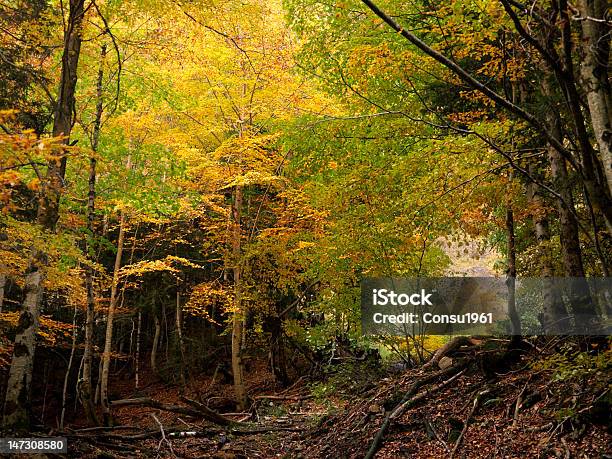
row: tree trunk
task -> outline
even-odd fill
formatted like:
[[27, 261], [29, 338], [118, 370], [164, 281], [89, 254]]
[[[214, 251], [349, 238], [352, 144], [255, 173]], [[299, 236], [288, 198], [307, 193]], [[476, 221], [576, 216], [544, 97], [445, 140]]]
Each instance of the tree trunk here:
[[0, 274], [0, 313], [2, 313], [3, 309], [3, 305], [5, 293], [5, 289], [7, 277], [5, 274]]
[[111, 359], [110, 356], [112, 347], [113, 327], [114, 314], [117, 301], [117, 292], [119, 280], [119, 271], [121, 267], [125, 227], [125, 216], [124, 211], [121, 211], [120, 217], [118, 242], [117, 243], [117, 251], [115, 261], [107, 321], [104, 350], [102, 358], [103, 364], [100, 385], [100, 394], [105, 426], [111, 426], [111, 420], [110, 405], [108, 397], [108, 384], [110, 364]]
[[159, 345], [160, 338], [161, 332], [161, 323], [155, 311], [153, 311], [155, 330], [153, 342], [150, 356], [151, 368], [154, 373], [158, 375], [157, 360], [157, 352]]
[[138, 313], [137, 329], [136, 340], [135, 367], [135, 388], [138, 389], [139, 387], [139, 373], [140, 351], [141, 332], [142, 322], [142, 313], [140, 310]]
[[100, 358], [98, 364], [98, 370], [97, 379], [95, 387], [96, 387], [94, 398], [94, 405], [98, 405], [100, 401], [100, 392], [101, 378], [102, 372], [103, 360], [104, 359]]
[[[562, 198], [557, 200], [557, 204], [559, 216], [560, 235], [565, 275], [571, 277], [584, 277], [584, 272], [579, 238], [578, 223], [574, 215], [575, 213], [574, 200], [568, 175], [566, 161], [556, 148], [549, 144], [547, 147], [553, 187]], [[558, 140], [562, 141], [561, 123], [556, 106], [551, 105], [547, 108], [546, 117], [546, 123], [552, 135]], [[552, 101], [555, 97], [549, 80], [553, 77], [549, 74], [543, 81], [542, 85], [543, 93]]]
[[610, 46], [610, 29], [606, 15], [609, 6], [607, 0], [579, 0], [577, 4], [581, 17], [586, 18], [581, 22], [582, 32], [582, 57], [580, 66], [582, 81], [586, 93], [590, 116], [600, 155], [608, 188], [612, 195], [612, 105], [610, 84], [608, 75]]
[[[64, 40], [64, 47], [62, 57], [62, 67], [59, 91], [54, 113], [54, 121], [52, 133], [54, 137], [63, 136], [63, 143], [68, 145], [73, 123], [73, 112], [75, 104], [75, 92], [77, 81], [77, 71], [82, 39], [82, 26], [84, 14], [84, 6], [85, 0], [70, 0], [70, 8]], [[59, 204], [64, 185], [64, 177], [66, 168], [67, 156], [62, 148], [57, 156], [49, 162], [46, 178], [45, 190], [41, 195], [38, 212], [38, 221], [46, 228], [53, 229], [59, 217]]]
[[161, 309], [161, 316], [163, 320], [163, 334], [161, 338], [164, 345], [165, 359], [167, 363], [169, 359], [169, 341], [168, 324], [167, 319], [165, 302], [162, 300]]
[[[530, 182], [527, 187], [527, 194], [530, 202], [533, 209], [532, 216], [536, 241], [538, 246], [537, 258], [539, 262], [539, 275], [543, 283], [543, 311], [540, 317], [540, 322], [545, 332], [555, 334], [559, 333], [563, 328], [563, 324], [567, 316], [567, 312], [563, 303], [553, 285], [554, 271], [552, 260], [553, 255], [550, 245], [550, 236], [548, 216], [539, 188], [535, 183]], [[533, 177], [537, 175], [536, 167], [530, 166], [530, 173]]]
[[508, 315], [510, 319], [512, 330], [511, 342], [515, 344], [521, 340], [521, 327], [520, 318], [516, 309], [515, 287], [516, 273], [516, 251], [513, 210], [510, 201], [507, 205], [506, 218], [507, 242], [507, 276], [508, 298]]
[[[576, 141], [579, 147], [582, 180], [592, 203], [602, 214], [608, 230], [612, 234], [612, 185], [606, 178], [596, 151], [593, 148], [588, 128], [588, 123], [585, 119], [580, 95], [573, 79], [574, 69], [572, 51], [574, 47], [572, 40], [573, 36], [571, 26], [573, 22], [569, 15], [569, 6], [567, 0], [559, 0], [558, 5], [558, 11], [561, 21], [561, 39], [563, 43], [564, 67], [565, 71], [572, 76], [570, 80], [558, 75], [558, 80], [562, 83], [575, 129]], [[560, 141], [562, 137], [551, 131], [551, 135], [555, 140]], [[549, 96], [550, 89], [545, 87], [545, 95]], [[606, 53], [605, 62], [609, 61]], [[553, 46], [549, 41], [549, 49]], [[546, 78], [544, 84], [548, 84]], [[547, 68], [548, 73], [552, 71]], [[583, 67], [584, 63], [579, 66]]]
[[[38, 328], [38, 319], [43, 294], [42, 283], [43, 277], [42, 270], [47, 261], [45, 254], [38, 250], [33, 250], [25, 282], [24, 295], [25, 299], [22, 306], [15, 341], [4, 406], [3, 424], [6, 429], [29, 431], [29, 416], [30, 394], [35, 348], [35, 334]], [[73, 111], [75, 104], [75, 92], [77, 80], [77, 70], [82, 38], [82, 25], [84, 13], [84, 0], [70, 0], [69, 14], [64, 39], [60, 85], [54, 115], [53, 136], [63, 136], [63, 144], [68, 144], [73, 122]], [[49, 231], [54, 231], [59, 217], [59, 202], [63, 190], [66, 159], [64, 152], [60, 151], [58, 157], [50, 160], [48, 164], [47, 173], [39, 198], [37, 217], [37, 222]]]
[[185, 364], [185, 351], [182, 330], [183, 326], [182, 307], [180, 300], [180, 289], [179, 282], [177, 279], [176, 288], [176, 328], [178, 345], [180, 357], [180, 377], [183, 390], [184, 390], [186, 385]]
[[[80, 396], [88, 422], [99, 425], [92, 397], [92, 375], [93, 353], [95, 306], [95, 295], [93, 285], [94, 270], [88, 265], [85, 274], [85, 279], [87, 295], [87, 302], [83, 364], [83, 374], [80, 389]], [[106, 46], [102, 44], [100, 58], [101, 58], [96, 88], [97, 94], [96, 117], [94, 123], [92, 139], [92, 149], [93, 153], [90, 158], [90, 165], [88, 185], [87, 227], [88, 233], [85, 241], [94, 236], [95, 201], [96, 169], [97, 162], [96, 155], [98, 146], [103, 106], [102, 92], [103, 88], [103, 69], [106, 52]], [[91, 246], [86, 241], [86, 254]]]
[[[588, 285], [584, 279], [585, 275], [579, 237], [579, 228], [575, 213], [574, 200], [565, 160], [555, 147], [549, 144], [548, 153], [554, 187], [562, 198], [557, 200], [559, 216], [560, 237], [565, 276], [571, 279], [569, 292], [571, 311], [575, 316], [589, 316], [595, 313], [592, 303]], [[560, 141], [562, 138], [560, 120], [555, 107], [551, 106], [547, 111], [546, 120], [551, 133]], [[547, 96], [552, 97], [552, 93], [548, 81], [544, 80], [543, 86], [544, 92]], [[587, 324], [579, 318], [576, 322], [576, 329], [582, 328], [586, 331]], [[584, 185], [588, 187], [586, 180]]]
[[15, 431], [28, 432], [30, 423], [29, 417], [30, 409], [30, 390], [32, 377], [35, 347], [35, 335], [38, 328], [39, 313], [42, 299], [42, 274], [38, 263], [30, 267], [30, 272], [26, 273], [25, 290], [26, 294], [17, 328], [15, 341], [4, 406], [3, 427]]
[[241, 186], [237, 185], [234, 191], [234, 197], [231, 212], [233, 219], [232, 250], [232, 256], [235, 297], [235, 301], [233, 319], [231, 352], [232, 350], [232, 367], [234, 382], [234, 387], [238, 411], [243, 411], [247, 406], [247, 398], [243, 375], [242, 346], [241, 346], [244, 324], [243, 320], [244, 314], [241, 301], [241, 268], [240, 263], [241, 241], [241, 224], [242, 190]]
[[64, 380], [62, 395], [62, 407], [61, 411], [59, 428], [63, 431], [64, 425], [68, 387], [68, 385], [76, 348], [78, 333], [78, 329], [76, 324], [77, 320], [77, 310], [76, 305], [74, 309], [73, 324], [73, 330], [71, 351], [65, 375]]
[[267, 319], [270, 330], [270, 363], [273, 374], [277, 382], [283, 386], [287, 386], [289, 381], [287, 373], [287, 369], [285, 349], [282, 337], [282, 318], [278, 315], [280, 311], [278, 311], [277, 314]]

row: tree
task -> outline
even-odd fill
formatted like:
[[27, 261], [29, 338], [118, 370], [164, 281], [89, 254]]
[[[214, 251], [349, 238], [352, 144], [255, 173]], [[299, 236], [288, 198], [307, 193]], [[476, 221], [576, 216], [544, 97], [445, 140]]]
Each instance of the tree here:
[[[41, 251], [35, 250], [32, 255], [26, 278], [25, 295], [15, 342], [4, 407], [3, 425], [6, 429], [27, 430], [29, 426], [29, 394], [32, 376], [35, 347], [35, 335], [38, 325], [43, 293], [42, 283], [43, 279], [43, 268], [46, 262], [46, 255]], [[62, 57], [62, 72], [56, 106], [54, 114], [53, 133], [55, 137], [62, 137], [62, 144], [68, 145], [72, 126], [78, 63], [82, 36], [82, 26], [84, 15], [84, 0], [70, 0], [66, 32], [64, 36], [64, 49]], [[49, 231], [53, 231], [59, 217], [59, 204], [62, 191], [67, 158], [65, 149], [60, 147], [56, 157], [49, 161], [45, 180], [39, 203], [37, 222]]]

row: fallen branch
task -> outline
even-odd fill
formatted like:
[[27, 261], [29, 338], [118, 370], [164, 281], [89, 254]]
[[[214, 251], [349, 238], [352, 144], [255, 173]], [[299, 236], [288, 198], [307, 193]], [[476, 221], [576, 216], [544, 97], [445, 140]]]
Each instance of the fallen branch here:
[[300, 376], [295, 382], [281, 392], [281, 394], [284, 394], [288, 392], [294, 388], [299, 385], [304, 378], [304, 376]]
[[226, 430], [217, 429], [197, 430], [199, 429], [188, 430], [176, 428], [165, 428], [162, 433], [161, 429], [153, 429], [145, 431], [141, 433], [130, 435], [123, 435], [103, 432], [93, 433], [95, 432], [85, 433], [66, 434], [70, 438], [76, 438], [93, 442], [97, 442], [102, 441], [99, 439], [112, 440], [117, 442], [124, 441], [135, 441], [153, 438], [163, 438], [164, 434], [168, 438], [201, 437], [210, 437], [221, 433], [225, 433], [238, 436], [243, 435], [250, 435], [263, 433], [280, 431], [291, 432], [300, 432], [307, 429], [304, 427], [282, 426], [271, 425], [249, 428], [245, 427], [241, 428], [229, 428]]
[[[107, 440], [122, 441], [135, 441], [161, 437], [161, 433], [159, 429], [151, 429], [138, 434], [126, 435], [115, 434], [103, 432], [96, 433], [70, 434], [65, 435], [70, 438], [75, 438], [95, 442], [102, 438]], [[173, 429], [165, 429], [165, 434], [169, 437], [207, 437], [221, 433], [223, 430], [195, 430], [187, 431], [183, 429]]]
[[303, 427], [294, 427], [272, 426], [265, 426], [252, 429], [231, 429], [229, 432], [234, 435], [247, 435], [278, 431], [297, 432], [301, 432], [307, 429]]
[[460, 445], [463, 438], [468, 428], [471, 417], [473, 416], [480, 402], [481, 398], [489, 392], [489, 390], [485, 390], [478, 393], [473, 402], [472, 407], [464, 422], [464, 424], [461, 433], [460, 433], [450, 454], [449, 459], [453, 458]]
[[183, 396], [181, 400], [188, 404], [200, 412], [204, 415], [206, 419], [219, 425], [228, 425], [233, 424], [239, 422], [228, 418], [220, 414], [206, 406], [201, 403]]
[[555, 425], [552, 421], [548, 423], [543, 425], [530, 427], [526, 427], [523, 431], [530, 432], [540, 432], [552, 429]]
[[305, 400], [312, 399], [314, 395], [260, 395], [252, 397], [255, 399], [280, 400]]
[[215, 424], [222, 425], [228, 425], [234, 421], [227, 419], [210, 409], [200, 404], [198, 408], [194, 408], [178, 405], [166, 404], [147, 397], [141, 397], [143, 398], [123, 399], [110, 402], [112, 407], [131, 406], [144, 406], [193, 417], [201, 417]]
[[[455, 367], [452, 366], [440, 371], [428, 375], [415, 381], [406, 393], [400, 402], [391, 413], [386, 416], [364, 459], [373, 459], [381, 445], [385, 434], [391, 423], [405, 412], [409, 408], [432, 393], [448, 385], [462, 375], [466, 370], [465, 365]], [[453, 376], [434, 387], [430, 390], [415, 395], [420, 388], [442, 376], [444, 376], [455, 373]]]
[[118, 430], [142, 430], [142, 428], [137, 426], [130, 426], [128, 425], [124, 426], [121, 425], [117, 426], [102, 426], [85, 428], [77, 429], [73, 429], [67, 428], [67, 430], [73, 432], [77, 433], [98, 432], [102, 432]]

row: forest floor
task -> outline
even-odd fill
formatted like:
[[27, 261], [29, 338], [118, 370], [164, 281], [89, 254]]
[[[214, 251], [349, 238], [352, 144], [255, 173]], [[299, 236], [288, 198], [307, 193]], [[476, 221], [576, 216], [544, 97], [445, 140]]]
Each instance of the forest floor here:
[[[262, 361], [249, 374], [249, 393], [254, 403], [248, 413], [231, 413], [232, 385], [219, 382], [211, 383], [211, 376], [193, 379], [184, 394], [200, 400], [239, 423], [229, 429], [187, 416], [146, 407], [123, 407], [115, 410], [115, 424], [128, 427], [94, 435], [90, 432], [79, 430], [78, 422], [70, 424], [74, 435], [69, 438], [70, 457], [101, 458], [105, 457], [266, 458], [355, 458], [364, 457], [385, 418], [414, 383], [426, 373], [421, 367], [396, 373], [380, 373], [367, 368], [328, 374], [325, 379], [309, 383], [304, 377], [286, 390], [275, 390], [275, 383]], [[492, 458], [612, 458], [612, 441], [609, 404], [610, 369], [560, 377], [550, 369], [538, 369], [531, 366], [534, 355], [524, 355], [502, 374], [477, 363], [473, 364], [450, 384], [436, 389], [438, 380], [418, 390], [423, 397], [392, 422], [383, 439], [376, 458], [441, 458], [445, 457]], [[124, 386], [114, 388], [125, 398], [150, 397], [166, 404], [182, 404], [179, 387], [169, 387], [161, 382], [154, 382], [136, 393], [127, 380]], [[153, 381], [149, 374], [143, 380]]]

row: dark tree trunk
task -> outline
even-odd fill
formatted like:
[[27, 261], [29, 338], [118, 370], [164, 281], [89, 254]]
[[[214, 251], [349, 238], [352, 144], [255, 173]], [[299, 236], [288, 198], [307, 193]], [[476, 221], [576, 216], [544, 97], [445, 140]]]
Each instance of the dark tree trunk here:
[[[560, 238], [565, 275], [570, 279], [570, 307], [573, 314], [579, 316], [594, 314], [589, 288], [584, 278], [585, 274], [579, 237], [579, 225], [576, 215], [574, 200], [565, 160], [555, 147], [549, 144], [548, 151], [553, 186], [561, 196], [557, 201], [559, 217]], [[551, 133], [560, 140], [562, 139], [560, 119], [554, 107], [550, 107], [547, 112], [546, 118]], [[549, 83], [544, 81], [544, 94], [552, 97], [552, 92]], [[576, 320], [577, 329], [586, 326], [582, 320]]]
[[[287, 366], [284, 343], [282, 333], [282, 318], [277, 315], [267, 318], [267, 328], [269, 328], [270, 336], [270, 363], [273, 374], [277, 382], [283, 386], [287, 386], [289, 381], [287, 373]], [[281, 310], [276, 313], [279, 314]]]
[[159, 345], [161, 332], [161, 323], [157, 313], [153, 310], [154, 323], [155, 329], [153, 342], [150, 357], [151, 369], [157, 376], [159, 373], [157, 366], [157, 353]]
[[512, 330], [512, 335], [511, 344], [515, 345], [521, 341], [521, 322], [516, 307], [515, 289], [516, 273], [516, 251], [513, 210], [510, 202], [507, 207], [506, 216], [507, 244], [507, 275], [508, 297], [508, 315], [510, 319]]
[[[75, 92], [77, 81], [77, 71], [82, 39], [82, 29], [84, 13], [84, 0], [70, 0], [70, 10], [64, 40], [64, 48], [62, 58], [62, 69], [58, 96], [54, 114], [54, 121], [52, 133], [54, 137], [63, 137], [63, 144], [68, 145], [74, 120]], [[39, 223], [50, 229], [54, 228], [59, 217], [59, 202], [64, 186], [64, 179], [67, 160], [66, 152], [62, 147], [54, 159], [49, 162], [46, 179], [46, 185], [39, 204], [38, 215]]]

